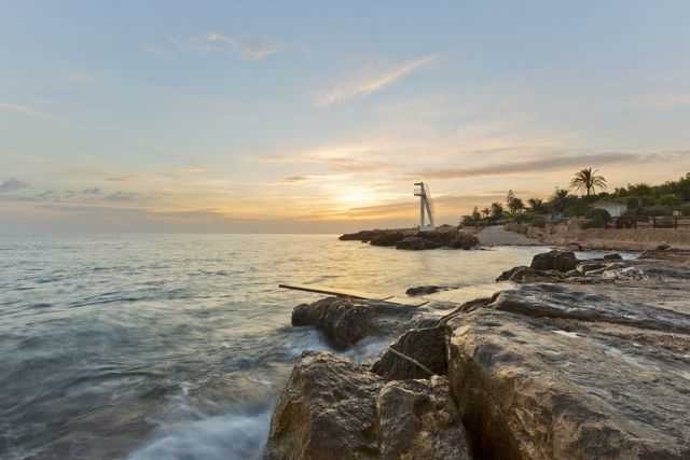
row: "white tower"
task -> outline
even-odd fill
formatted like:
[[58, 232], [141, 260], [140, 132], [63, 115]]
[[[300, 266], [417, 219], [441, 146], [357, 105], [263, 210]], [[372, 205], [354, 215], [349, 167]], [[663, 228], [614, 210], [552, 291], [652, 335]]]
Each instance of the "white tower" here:
[[[434, 220], [432, 211], [430, 191], [424, 182], [414, 183], [414, 196], [420, 196], [420, 220], [419, 231], [431, 231], [435, 229]], [[428, 217], [428, 223], [426, 222]]]

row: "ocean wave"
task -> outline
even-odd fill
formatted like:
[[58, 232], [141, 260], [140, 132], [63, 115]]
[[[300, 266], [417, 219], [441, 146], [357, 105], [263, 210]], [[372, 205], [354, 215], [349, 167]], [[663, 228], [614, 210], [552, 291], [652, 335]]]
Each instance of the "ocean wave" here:
[[261, 459], [270, 426], [271, 410], [266, 410], [256, 414], [232, 413], [174, 425], [163, 429], [161, 434], [151, 442], [130, 455], [128, 460], [171, 460], [178, 459], [183, 460], [245, 460]]

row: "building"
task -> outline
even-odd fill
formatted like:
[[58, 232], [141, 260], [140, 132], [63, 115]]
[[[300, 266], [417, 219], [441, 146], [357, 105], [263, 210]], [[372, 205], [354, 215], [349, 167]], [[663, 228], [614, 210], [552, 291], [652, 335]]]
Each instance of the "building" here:
[[592, 204], [592, 208], [599, 209], [603, 209], [607, 211], [612, 218], [618, 218], [627, 212], [628, 208], [626, 204], [612, 201], [605, 200], [601, 200]]

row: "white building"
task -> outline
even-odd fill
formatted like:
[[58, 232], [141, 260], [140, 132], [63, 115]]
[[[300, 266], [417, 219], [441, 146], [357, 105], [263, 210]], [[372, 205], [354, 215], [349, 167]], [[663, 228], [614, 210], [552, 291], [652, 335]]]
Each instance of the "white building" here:
[[628, 209], [626, 204], [612, 201], [602, 200], [593, 204], [592, 207], [598, 209], [603, 209], [607, 211], [612, 218], [618, 218], [622, 216]]

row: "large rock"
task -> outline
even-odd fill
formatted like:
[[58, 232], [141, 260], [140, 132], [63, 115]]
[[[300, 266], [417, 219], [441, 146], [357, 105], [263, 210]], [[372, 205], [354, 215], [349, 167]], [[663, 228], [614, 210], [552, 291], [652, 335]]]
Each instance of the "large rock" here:
[[377, 401], [377, 409], [379, 420], [381, 458], [390, 460], [407, 459], [444, 460], [448, 459], [467, 460], [471, 458], [464, 429], [455, 404], [450, 396], [447, 380], [443, 377], [436, 376], [428, 380], [410, 380], [390, 382], [383, 387]]
[[454, 330], [449, 345], [448, 378], [477, 458], [490, 459], [690, 459], [690, 425], [687, 420], [690, 403], [690, 321], [686, 291], [664, 293], [665, 308], [654, 304], [658, 292], [654, 289], [609, 286], [604, 297], [588, 286], [533, 285], [502, 293], [489, 305], [451, 318], [447, 324]]
[[305, 352], [295, 365], [273, 415], [268, 443], [266, 449], [266, 459], [380, 459], [376, 399], [384, 383], [380, 377], [351, 361], [326, 353]]
[[265, 457], [272, 460], [295, 459], [313, 460], [322, 459], [470, 459], [462, 422], [450, 396], [448, 383], [445, 378], [437, 377], [430, 380], [413, 380], [385, 383], [383, 379], [348, 360], [326, 353], [305, 352], [298, 361], [280, 397], [272, 419]]
[[[382, 356], [372, 367], [372, 371], [387, 380], [395, 380], [428, 378], [432, 375], [445, 375], [447, 371], [446, 344], [448, 329], [444, 326], [410, 330], [402, 335]], [[413, 362], [403, 356], [412, 357]]]
[[321, 331], [332, 346], [339, 349], [344, 349], [354, 345], [365, 337], [380, 335], [388, 335], [404, 330], [408, 321], [416, 314], [416, 308], [382, 303], [361, 301], [339, 297], [327, 297], [311, 304], [300, 304], [293, 309], [292, 326], [313, 326]]
[[563, 272], [567, 272], [576, 268], [579, 262], [574, 253], [570, 251], [565, 251], [553, 250], [548, 252], [535, 255], [532, 260], [530, 267], [539, 270], [555, 270]]
[[559, 282], [565, 280], [567, 276], [562, 272], [554, 270], [539, 270], [525, 266], [518, 266], [505, 271], [497, 277], [496, 281], [510, 281], [518, 283], [549, 282]]

